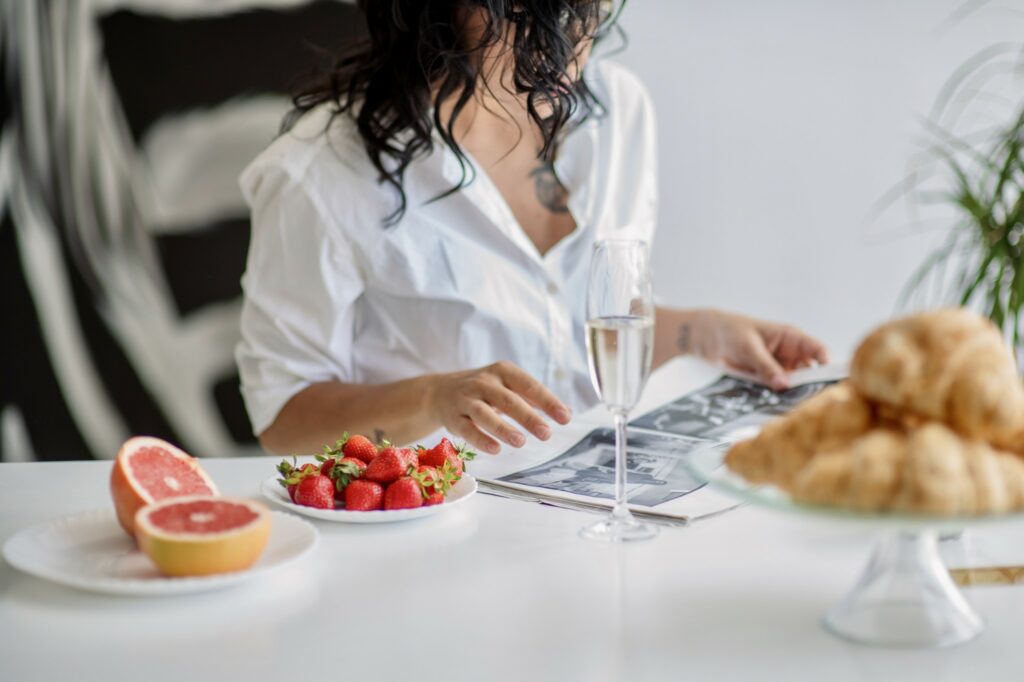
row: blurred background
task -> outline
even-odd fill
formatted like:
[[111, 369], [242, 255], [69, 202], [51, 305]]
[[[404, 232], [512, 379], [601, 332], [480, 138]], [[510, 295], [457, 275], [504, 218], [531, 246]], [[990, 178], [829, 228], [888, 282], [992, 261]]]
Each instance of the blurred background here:
[[[240, 169], [272, 139], [288, 106], [287, 95], [360, 29], [357, 10], [346, 2], [282, 0], [0, 0], [0, 298], [3, 302], [3, 371], [0, 383], [0, 458], [7, 461], [111, 457], [129, 433], [146, 433], [171, 439], [197, 455], [224, 456], [257, 452], [239, 395], [233, 357], [248, 232], [247, 212], [236, 182]], [[908, 179], [934, 179], [937, 103], [957, 69], [997, 46], [1012, 49], [1024, 31], [1024, 0], [985, 2], [954, 0], [672, 0], [631, 0], [622, 17], [629, 45], [613, 58], [631, 67], [646, 83], [659, 110], [661, 218], [654, 259], [656, 290], [672, 305], [721, 307], [793, 322], [822, 337], [842, 360], [865, 330], [897, 312], [901, 290], [927, 255], [947, 239], [959, 212], [950, 203], [925, 206], [907, 196]], [[1016, 102], [995, 96], [949, 125], [997, 125]]]

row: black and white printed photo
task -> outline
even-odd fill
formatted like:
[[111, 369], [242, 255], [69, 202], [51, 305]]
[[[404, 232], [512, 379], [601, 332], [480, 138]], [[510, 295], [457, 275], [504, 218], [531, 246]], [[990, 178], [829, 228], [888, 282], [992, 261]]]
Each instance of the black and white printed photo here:
[[719, 440], [734, 440], [752, 435], [762, 424], [790, 410], [798, 404], [836, 382], [824, 381], [802, 384], [778, 393], [765, 386], [735, 376], [724, 376], [716, 382], [660, 407], [630, 422], [632, 427], [654, 431]]
[[[713, 440], [631, 431], [628, 435], [627, 470], [627, 493], [630, 504], [656, 506], [681, 497], [700, 488], [702, 484], [697, 481], [687, 472], [686, 457], [713, 446]], [[501, 478], [504, 482], [550, 489], [577, 495], [614, 499], [615, 437], [613, 429], [596, 429], [563, 454], [541, 465], [520, 471]]]

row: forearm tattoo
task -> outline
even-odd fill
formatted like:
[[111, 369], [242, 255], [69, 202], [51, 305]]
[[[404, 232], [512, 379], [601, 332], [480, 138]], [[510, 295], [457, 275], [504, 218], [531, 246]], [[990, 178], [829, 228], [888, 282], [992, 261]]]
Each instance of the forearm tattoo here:
[[692, 349], [691, 346], [691, 327], [689, 323], [683, 323], [678, 329], [678, 334], [676, 342], [678, 350], [682, 353], [690, 353]]
[[534, 179], [536, 195], [539, 201], [545, 208], [553, 213], [568, 213], [568, 191], [559, 180], [551, 163], [543, 163], [528, 174]]

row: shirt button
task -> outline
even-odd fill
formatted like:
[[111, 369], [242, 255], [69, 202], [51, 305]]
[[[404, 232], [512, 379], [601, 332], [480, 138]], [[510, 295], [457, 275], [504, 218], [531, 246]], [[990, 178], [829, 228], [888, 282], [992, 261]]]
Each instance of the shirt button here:
[[564, 381], [567, 375], [563, 369], [559, 368], [554, 371], [554, 378], [558, 381]]
[[549, 294], [554, 295], [558, 294], [559, 289], [557, 285], [553, 283], [549, 283], [547, 286], [547, 290]]

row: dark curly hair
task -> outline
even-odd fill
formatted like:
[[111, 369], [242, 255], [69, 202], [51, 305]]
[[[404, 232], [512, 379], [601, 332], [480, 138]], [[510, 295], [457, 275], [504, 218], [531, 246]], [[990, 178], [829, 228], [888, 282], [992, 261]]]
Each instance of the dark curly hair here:
[[[477, 91], [482, 52], [505, 37], [510, 22], [515, 28], [512, 50], [514, 88], [526, 96], [527, 114], [543, 136], [539, 159], [550, 164], [571, 119], [579, 111], [578, 122], [603, 111], [600, 103], [581, 77], [572, 82], [566, 78], [577, 61], [581, 43], [592, 38], [595, 42], [615, 28], [624, 0], [358, 0], [366, 21], [367, 35], [341, 54], [325, 74], [295, 96], [292, 109], [282, 127], [285, 132], [306, 112], [326, 102], [332, 105], [332, 118], [342, 114], [352, 115], [369, 157], [379, 174], [379, 181], [395, 187], [399, 200], [396, 210], [385, 219], [385, 225], [394, 225], [404, 216], [408, 201], [402, 183], [410, 162], [432, 151], [434, 129], [459, 162], [463, 175], [456, 185], [433, 199], [442, 199], [472, 182], [472, 166], [452, 134], [457, 117]], [[485, 10], [482, 40], [467, 46], [460, 30], [461, 18], [478, 9]], [[454, 101], [448, 121], [441, 118], [441, 103]]]

